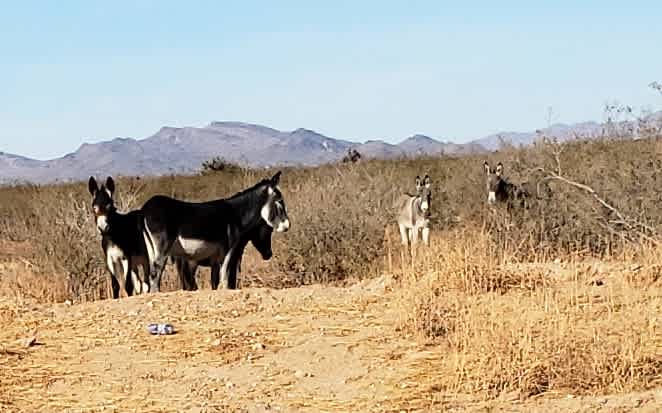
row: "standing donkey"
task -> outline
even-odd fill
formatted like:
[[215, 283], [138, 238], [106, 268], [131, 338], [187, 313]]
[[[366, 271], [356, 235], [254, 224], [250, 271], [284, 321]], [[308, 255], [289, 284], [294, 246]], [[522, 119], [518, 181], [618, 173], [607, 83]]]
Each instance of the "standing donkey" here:
[[422, 239], [426, 246], [429, 246], [429, 221], [431, 201], [431, 178], [426, 174], [422, 182], [418, 175], [415, 180], [416, 192], [414, 195], [406, 193], [400, 196], [396, 202], [397, 220], [403, 245], [407, 246], [411, 243], [416, 245], [419, 231], [422, 231]]
[[[241, 260], [244, 249], [248, 241], [252, 243], [264, 260], [269, 260], [273, 255], [271, 247], [271, 237], [274, 229], [265, 222], [260, 222], [260, 224], [250, 232], [245, 240], [236, 246], [237, 266], [234, 272], [231, 272], [227, 283], [228, 288], [233, 289], [237, 287], [237, 279], [240, 272]], [[211, 267], [211, 288], [217, 290], [220, 282], [220, 274], [221, 264], [208, 258], [198, 262], [189, 260], [181, 257], [171, 257], [175, 264], [184, 290], [197, 290], [198, 288], [195, 276], [198, 266]], [[233, 278], [231, 274], [237, 274]]]
[[92, 207], [97, 228], [102, 236], [102, 249], [104, 253], [106, 264], [111, 276], [113, 298], [119, 298], [122, 283], [128, 296], [147, 292], [148, 288], [147, 284], [142, 281], [138, 274], [138, 270], [142, 267], [145, 278], [148, 273], [147, 253], [142, 232], [143, 222], [143, 214], [139, 211], [132, 211], [126, 214], [119, 214], [114, 204], [115, 183], [112, 177], [108, 177], [105, 183], [99, 187], [94, 177], [90, 177], [88, 184], [89, 192], [92, 196]]
[[487, 203], [493, 205], [498, 202], [501, 203], [507, 203], [508, 207], [512, 207], [513, 202], [517, 201], [522, 206], [527, 206], [526, 202], [530, 195], [528, 188], [528, 184], [516, 185], [507, 181], [503, 176], [504, 166], [500, 161], [495, 168], [490, 168], [489, 162], [485, 161], [484, 166], [486, 177]]
[[[221, 263], [220, 276], [227, 287], [229, 273], [236, 275], [236, 264], [228, 266], [232, 262], [237, 262], [238, 246], [244, 247], [250, 232], [263, 221], [277, 232], [286, 232], [290, 226], [283, 197], [279, 187], [281, 172], [277, 172], [271, 179], [264, 179], [253, 186], [229, 198], [197, 203], [183, 201], [164, 196], [154, 196], [147, 201], [141, 210], [144, 215], [144, 237], [149, 259], [150, 292], [159, 292], [163, 269], [169, 256], [181, 257], [191, 261], [199, 262], [208, 259], [210, 263]], [[278, 214], [281, 208], [284, 214]]]

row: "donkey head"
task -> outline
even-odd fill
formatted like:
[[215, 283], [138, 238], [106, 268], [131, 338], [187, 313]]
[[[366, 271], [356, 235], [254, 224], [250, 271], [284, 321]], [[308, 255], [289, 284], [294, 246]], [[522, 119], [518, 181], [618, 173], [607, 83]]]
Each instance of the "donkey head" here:
[[89, 191], [92, 196], [92, 208], [98, 230], [103, 234], [107, 233], [109, 229], [109, 222], [108, 215], [116, 211], [114, 204], [113, 196], [115, 191], [115, 183], [111, 176], [107, 178], [106, 182], [99, 187], [94, 177], [90, 177], [88, 184]]
[[285, 202], [279, 187], [281, 172], [279, 171], [271, 178], [267, 180], [267, 200], [260, 212], [263, 220], [272, 228], [277, 232], [287, 232], [290, 227], [290, 223], [286, 208]]
[[422, 181], [419, 176], [416, 176], [416, 182], [415, 180], [416, 188], [416, 195], [421, 199], [420, 204], [420, 208], [423, 213], [428, 215], [431, 207], [431, 181], [430, 177], [426, 174]]
[[264, 260], [269, 260], [273, 256], [271, 238], [274, 229], [265, 223], [262, 223], [252, 230], [251, 234], [250, 241], [260, 254]]
[[505, 201], [508, 197], [508, 184], [503, 177], [503, 166], [500, 161], [495, 168], [491, 168], [486, 160], [484, 163], [484, 167], [486, 175], [486, 187], [488, 196], [486, 201], [490, 204], [493, 204], [497, 201]]

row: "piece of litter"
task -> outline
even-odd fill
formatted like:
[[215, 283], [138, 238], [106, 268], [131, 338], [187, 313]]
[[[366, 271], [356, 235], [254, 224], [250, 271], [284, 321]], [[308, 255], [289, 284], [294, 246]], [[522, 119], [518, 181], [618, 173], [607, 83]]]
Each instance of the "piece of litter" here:
[[147, 328], [151, 335], [169, 335], [174, 333], [174, 328], [171, 324], [157, 323], [151, 323], [153, 324], [149, 324]]
[[31, 347], [37, 344], [37, 340], [36, 336], [32, 336], [23, 340], [22, 341], [23, 346], [27, 348]]

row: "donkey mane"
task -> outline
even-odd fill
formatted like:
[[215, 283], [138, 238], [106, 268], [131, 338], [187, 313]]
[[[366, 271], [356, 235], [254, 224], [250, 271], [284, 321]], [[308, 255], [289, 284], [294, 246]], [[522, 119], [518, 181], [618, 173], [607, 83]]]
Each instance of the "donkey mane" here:
[[250, 187], [239, 192], [225, 199], [228, 200], [233, 200], [236, 198], [242, 197], [248, 194], [251, 194], [257, 189], [261, 186], [265, 186], [270, 184], [271, 183], [270, 179], [266, 178], [260, 181], [251, 187]]

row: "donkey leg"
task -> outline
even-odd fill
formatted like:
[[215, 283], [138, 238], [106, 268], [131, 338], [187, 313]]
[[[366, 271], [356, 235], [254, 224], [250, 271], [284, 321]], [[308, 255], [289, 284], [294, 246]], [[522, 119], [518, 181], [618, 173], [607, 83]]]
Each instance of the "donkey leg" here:
[[120, 294], [120, 286], [119, 281], [118, 281], [116, 276], [112, 273], [111, 274], [111, 278], [112, 298], [114, 299], [118, 299]]
[[150, 256], [149, 293], [158, 293], [160, 290], [160, 285], [163, 272], [164, 271], [168, 256], [174, 242], [167, 243], [167, 242], [159, 240], [160, 242], [154, 244], [152, 252]]
[[174, 264], [175, 264], [180, 281], [180, 283], [182, 290], [189, 291], [189, 280], [188, 273], [190, 270], [188, 265], [188, 261], [183, 258], [173, 258]]
[[150, 271], [149, 288], [150, 293], [158, 293], [160, 290], [160, 285], [163, 272], [165, 268], [166, 260], [167, 256], [158, 256], [155, 260], [151, 267]]
[[429, 246], [429, 237], [430, 231], [429, 227], [425, 226], [427, 227], [423, 227], [422, 232], [422, 237], [423, 241], [426, 246]]
[[142, 282], [138, 273], [138, 269], [137, 268], [130, 270], [130, 279], [132, 280], [133, 292], [136, 296], [142, 294]]
[[112, 298], [115, 299], [119, 298], [120, 289], [120, 285], [115, 274], [116, 274], [115, 262], [111, 257], [107, 256], [106, 259], [106, 264], [109, 274], [111, 278], [111, 282]]
[[[239, 274], [241, 271], [241, 259], [244, 255], [244, 251], [242, 245], [238, 245], [234, 252], [234, 256], [230, 259], [233, 260], [228, 264], [230, 268], [228, 268], [228, 288], [232, 290], [237, 289]], [[247, 246], [244, 243], [243, 247]]]
[[142, 270], [141, 289], [141, 294], [145, 294], [149, 292], [149, 285], [147, 281], [148, 281], [149, 275], [149, 266], [148, 262], [144, 262], [141, 266]]
[[130, 273], [130, 277], [133, 283], [134, 293], [138, 295], [144, 293], [143, 288], [143, 283], [140, 277], [139, 272], [141, 265], [132, 258], [131, 261]]
[[409, 245], [409, 236], [407, 228], [403, 224], [399, 224], [399, 229], [401, 237], [401, 241], [402, 245], [407, 246]]
[[113, 298], [120, 298], [121, 294], [121, 289], [124, 288], [126, 292], [126, 277], [124, 277], [123, 260], [119, 260], [119, 259], [112, 262], [111, 279], [113, 290]]
[[197, 283], [195, 278], [198, 266], [197, 262], [189, 261], [186, 266], [185, 279], [186, 277], [187, 291], [194, 291], [198, 289]]
[[232, 286], [230, 287], [235, 289], [238, 288], [238, 280], [240, 279], [241, 269], [241, 265], [243, 253], [242, 256], [239, 257], [238, 260], [236, 268], [236, 274], [234, 278], [234, 286]]
[[[242, 254], [232, 260], [236, 262], [229, 262], [227, 285], [227, 289], [237, 289], [239, 275], [240, 275]], [[234, 263], [236, 265], [231, 265]]]
[[213, 263], [211, 267], [211, 286], [212, 290], [217, 290], [219, 286], [220, 280], [220, 270], [221, 266], [217, 263]]
[[[229, 271], [236, 271], [236, 266], [230, 264], [234, 254], [234, 248], [230, 248], [226, 254], [224, 258], [220, 269], [220, 273], [221, 281], [223, 288], [227, 289], [231, 287], [229, 285], [230, 277]], [[236, 273], [232, 275], [236, 277]]]
[[133, 281], [131, 277], [131, 265], [130, 260], [126, 258], [122, 258], [120, 261], [121, 271], [121, 277], [123, 281], [125, 292], [127, 296], [132, 296], [134, 292], [134, 286]]
[[152, 232], [148, 227], [146, 218], [143, 231], [143, 235], [147, 252], [149, 264], [149, 277], [149, 293], [156, 293], [160, 291], [160, 284], [163, 272], [171, 249], [175, 239], [168, 240], [168, 234], [164, 231]]
[[133, 274], [130, 270], [129, 273], [125, 279], [125, 290], [127, 294], [127, 296], [133, 296], [134, 294], [138, 294], [138, 288], [135, 283], [133, 278]]

